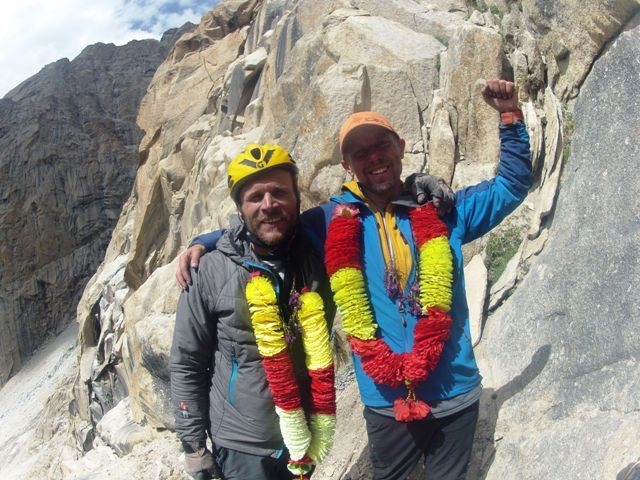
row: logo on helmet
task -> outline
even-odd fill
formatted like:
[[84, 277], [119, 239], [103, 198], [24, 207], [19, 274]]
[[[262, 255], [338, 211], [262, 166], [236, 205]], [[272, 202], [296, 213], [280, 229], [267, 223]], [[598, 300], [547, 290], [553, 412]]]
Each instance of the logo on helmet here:
[[245, 158], [240, 161], [239, 164], [247, 166], [251, 168], [257, 169], [261, 169], [267, 166], [271, 158], [275, 151], [275, 149], [270, 149], [265, 152], [264, 158], [261, 158], [262, 154], [261, 149], [257, 148], [253, 148], [250, 152], [251, 156], [255, 159], [255, 161]]

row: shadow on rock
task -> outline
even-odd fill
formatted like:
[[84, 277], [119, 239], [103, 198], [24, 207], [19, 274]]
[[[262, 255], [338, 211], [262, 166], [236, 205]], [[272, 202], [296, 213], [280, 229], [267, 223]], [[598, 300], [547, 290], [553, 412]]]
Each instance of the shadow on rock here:
[[357, 461], [356, 461], [345, 475], [341, 477], [341, 480], [369, 480], [373, 479], [373, 474], [372, 467], [370, 461], [368, 448], [364, 448], [361, 452], [359, 457]]
[[467, 476], [467, 480], [474, 480], [485, 479], [495, 456], [495, 443], [501, 439], [495, 439], [495, 429], [500, 410], [504, 402], [508, 400], [520, 392], [539, 375], [544, 368], [549, 358], [551, 350], [551, 345], [544, 345], [534, 353], [529, 364], [522, 373], [497, 390], [487, 388], [483, 390], [480, 402], [480, 416], [477, 425], [472, 456]]
[[640, 459], [635, 462], [630, 464], [617, 474], [616, 480], [640, 480]]

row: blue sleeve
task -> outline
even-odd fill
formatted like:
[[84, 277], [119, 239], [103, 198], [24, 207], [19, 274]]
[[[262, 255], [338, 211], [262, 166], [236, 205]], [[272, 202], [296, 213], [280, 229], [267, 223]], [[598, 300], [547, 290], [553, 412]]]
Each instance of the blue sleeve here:
[[328, 226], [330, 222], [334, 205], [326, 203], [316, 207], [312, 208], [302, 213], [300, 219], [301, 229], [310, 241], [313, 247], [318, 253], [321, 259], [324, 261], [324, 246], [327, 234]]
[[202, 234], [196, 237], [190, 242], [189, 246], [196, 245], [196, 244], [203, 245], [207, 253], [215, 249], [219, 238], [223, 235], [224, 230], [216, 230], [211, 232]]
[[500, 158], [496, 177], [456, 192], [456, 202], [453, 221], [451, 227], [453, 232], [460, 236], [463, 243], [467, 243], [480, 237], [488, 232], [496, 226], [519, 206], [525, 198], [531, 185], [531, 166], [529, 137], [524, 123], [520, 122], [514, 125], [500, 127]]
[[530, 143], [528, 134], [524, 123], [520, 122], [513, 126], [509, 126], [501, 125], [500, 130], [501, 146], [497, 177], [505, 181], [505, 185], [514, 195], [520, 197], [523, 201], [532, 185], [531, 176], [532, 167], [531, 160]]

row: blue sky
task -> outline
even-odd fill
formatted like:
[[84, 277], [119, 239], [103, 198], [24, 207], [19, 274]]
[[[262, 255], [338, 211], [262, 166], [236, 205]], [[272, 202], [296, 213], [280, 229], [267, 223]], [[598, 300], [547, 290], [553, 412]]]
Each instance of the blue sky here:
[[36, 73], [47, 64], [66, 57], [72, 60], [88, 45], [100, 42], [122, 45], [133, 39], [158, 38], [169, 28], [177, 27], [188, 21], [198, 24], [202, 16], [220, 0], [48, 0], [11, 0], [3, 5], [3, 26], [0, 31], [0, 98], [4, 96], [8, 91]]

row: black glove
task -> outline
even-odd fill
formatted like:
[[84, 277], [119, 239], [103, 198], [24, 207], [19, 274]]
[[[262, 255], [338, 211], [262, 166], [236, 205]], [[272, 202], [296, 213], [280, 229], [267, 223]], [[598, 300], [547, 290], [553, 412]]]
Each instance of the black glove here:
[[405, 186], [411, 193], [418, 204], [423, 204], [429, 201], [432, 201], [437, 211], [438, 215], [442, 216], [448, 214], [455, 202], [455, 196], [449, 185], [442, 178], [422, 173], [414, 173], [405, 178]]
[[183, 444], [185, 455], [185, 471], [196, 480], [221, 480], [223, 477], [215, 461], [213, 454], [204, 446], [199, 446], [196, 444]]

